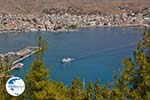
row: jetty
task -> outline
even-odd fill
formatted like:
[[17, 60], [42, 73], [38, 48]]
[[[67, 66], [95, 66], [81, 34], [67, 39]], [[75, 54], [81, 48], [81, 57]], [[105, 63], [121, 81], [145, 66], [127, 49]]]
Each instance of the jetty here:
[[35, 53], [36, 53], [39, 47], [32, 46], [28, 46], [30, 47], [27, 47], [23, 49], [19, 50], [15, 52], [9, 52], [5, 54], [0, 54], [1, 58], [3, 64], [5, 64], [5, 57], [8, 57], [9, 62], [11, 65], [11, 70], [23, 67], [24, 66], [19, 67], [21, 66], [17, 63], [19, 63], [23, 60], [31, 56]]

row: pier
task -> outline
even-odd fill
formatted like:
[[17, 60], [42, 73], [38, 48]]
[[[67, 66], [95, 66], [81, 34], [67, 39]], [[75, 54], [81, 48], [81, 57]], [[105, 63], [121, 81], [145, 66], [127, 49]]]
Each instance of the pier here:
[[2, 59], [2, 63], [5, 64], [5, 60], [4, 62], [6, 55], [8, 58], [9, 62], [12, 66], [11, 65], [11, 70], [16, 69], [21, 67], [19, 65], [17, 68], [17, 64], [21, 61], [31, 56], [35, 53], [38, 51], [36, 50], [40, 47], [31, 46], [29, 47], [27, 47], [18, 51], [14, 52], [9, 52], [5, 54], [0, 54], [0, 55]]

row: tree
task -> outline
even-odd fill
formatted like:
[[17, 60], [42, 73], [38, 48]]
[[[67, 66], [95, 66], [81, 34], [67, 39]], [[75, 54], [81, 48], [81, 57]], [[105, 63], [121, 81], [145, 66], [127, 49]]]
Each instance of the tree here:
[[84, 83], [79, 79], [81, 78], [75, 78], [72, 83], [72, 86], [70, 91], [71, 97], [72, 100], [82, 100], [86, 99], [86, 91], [84, 85]]
[[48, 48], [48, 43], [41, 37], [43, 36], [39, 36], [38, 41], [38, 47], [40, 47], [36, 50], [38, 51], [36, 54], [36, 58], [40, 59], [41, 58], [42, 58]]
[[10, 76], [10, 65], [9, 60], [7, 55], [7, 57], [3, 57], [3, 59], [0, 55], [0, 99], [3, 100], [9, 100], [14, 97], [12, 97], [12, 96], [8, 94], [5, 87], [6, 87], [6, 83]]
[[46, 48], [47, 50], [47, 42], [43, 40], [43, 39], [40, 35], [39, 40], [39, 48], [36, 54], [36, 58], [35, 59], [32, 63], [30, 67], [30, 71], [31, 72], [27, 73], [26, 78], [26, 90], [24, 96], [27, 100], [47, 100], [51, 98], [50, 89], [49, 91], [50, 83], [49, 76], [48, 72], [49, 72], [45, 65], [44, 61], [42, 59], [43, 53], [44, 55]]
[[99, 84], [99, 81], [97, 79], [94, 90], [95, 99], [93, 100], [104, 100], [104, 99], [101, 93], [101, 91], [102, 93], [101, 88]]
[[53, 94], [55, 100], [72, 100], [70, 97], [70, 93], [69, 89], [65, 86], [64, 86], [63, 82], [51, 82], [51, 85], [50, 90], [53, 90], [51, 91], [52, 93], [50, 94]]
[[93, 94], [93, 85], [91, 79], [89, 82], [87, 93], [87, 98], [88, 100], [92, 100]]
[[114, 82], [115, 84], [114, 88], [113, 93], [115, 97], [123, 100], [124, 99], [130, 99], [141, 100], [150, 99], [149, 97], [150, 91], [150, 79], [149, 75], [150, 71], [150, 56], [148, 52], [149, 52], [150, 48], [149, 46], [150, 42], [150, 34], [148, 30], [147, 29], [144, 33], [143, 41], [140, 41], [138, 44], [137, 50], [133, 52], [134, 58], [134, 59], [129, 58], [131, 57], [127, 57], [124, 61], [125, 67], [123, 71], [123, 73], [122, 71], [118, 77], [117, 75]]
[[67, 87], [66, 88], [62, 82], [55, 82], [51, 81], [49, 75], [49, 71], [46, 67], [44, 61], [42, 60], [42, 56], [43, 56], [47, 48], [47, 43], [40, 35], [38, 45], [39, 47], [36, 54], [35, 59], [32, 63], [30, 67], [30, 71], [26, 76], [26, 89], [25, 93], [23, 97], [26, 100], [72, 100], [69, 97], [69, 89]]

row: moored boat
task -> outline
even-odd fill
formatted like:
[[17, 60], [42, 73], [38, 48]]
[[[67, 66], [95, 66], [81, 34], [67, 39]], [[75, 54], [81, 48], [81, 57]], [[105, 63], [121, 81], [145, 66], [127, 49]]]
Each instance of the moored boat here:
[[24, 65], [23, 63], [18, 63], [12, 67], [11, 70], [16, 69], [22, 68]]

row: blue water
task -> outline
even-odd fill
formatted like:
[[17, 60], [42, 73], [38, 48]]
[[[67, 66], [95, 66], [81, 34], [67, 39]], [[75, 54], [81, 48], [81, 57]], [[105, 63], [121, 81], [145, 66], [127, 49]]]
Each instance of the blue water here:
[[[42, 35], [47, 42], [48, 40], [48, 49], [43, 59], [46, 63], [47, 68], [50, 68], [51, 72], [50, 73], [50, 77], [52, 80], [59, 81], [63, 81], [65, 84], [70, 86], [72, 81], [75, 77], [80, 77], [81, 79], [85, 79], [86, 84], [90, 79], [94, 82], [99, 79], [101, 84], [108, 82], [111, 82], [113, 79], [113, 71], [120, 69], [123, 69], [123, 61], [124, 57], [129, 56], [133, 57], [132, 56], [132, 50], [135, 50], [137, 42], [142, 38], [140, 33], [142, 32], [142, 29], [134, 28], [106, 28], [102, 27], [104, 28], [90, 28], [80, 29], [80, 31], [72, 32], [56, 32], [58, 33], [52, 32], [39, 32], [17, 33], [12, 33], [0, 34], [0, 52], [3, 53], [10, 51], [15, 51], [23, 48], [27, 46], [32, 46], [37, 45], [37, 40], [39, 35]], [[21, 77], [24, 77], [27, 72], [29, 71], [30, 67], [29, 67], [34, 58], [34, 56], [30, 57], [21, 62], [25, 65], [22, 69], [12, 71], [12, 75], [17, 75]], [[61, 63], [62, 58], [66, 56], [68, 57], [72, 57], [76, 60], [72, 62], [64, 64]]]

